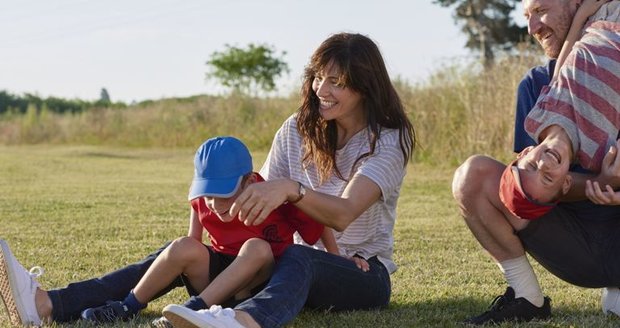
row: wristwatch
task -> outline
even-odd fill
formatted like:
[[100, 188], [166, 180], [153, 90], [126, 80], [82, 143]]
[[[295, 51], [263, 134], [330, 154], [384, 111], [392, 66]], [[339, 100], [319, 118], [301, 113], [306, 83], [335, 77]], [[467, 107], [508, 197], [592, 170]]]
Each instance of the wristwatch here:
[[304, 185], [300, 182], [298, 182], [299, 186], [298, 192], [298, 196], [295, 200], [288, 202], [292, 204], [299, 202], [301, 200], [302, 200], [306, 193], [306, 189]]

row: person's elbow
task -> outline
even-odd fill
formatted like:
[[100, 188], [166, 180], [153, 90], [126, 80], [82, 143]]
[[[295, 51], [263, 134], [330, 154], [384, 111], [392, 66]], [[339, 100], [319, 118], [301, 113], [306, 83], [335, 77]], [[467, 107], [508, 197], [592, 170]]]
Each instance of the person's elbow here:
[[337, 216], [333, 222], [331, 228], [338, 232], [342, 232], [359, 216], [349, 212], [348, 214], [346, 211]]

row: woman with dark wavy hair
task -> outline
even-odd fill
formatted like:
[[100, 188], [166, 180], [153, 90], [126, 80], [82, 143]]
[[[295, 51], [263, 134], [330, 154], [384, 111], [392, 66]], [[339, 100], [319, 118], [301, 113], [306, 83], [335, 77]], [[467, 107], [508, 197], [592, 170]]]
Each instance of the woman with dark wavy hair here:
[[313, 54], [306, 69], [302, 89], [302, 103], [297, 112], [287, 119], [277, 133], [261, 173], [268, 181], [251, 185], [237, 198], [230, 211], [247, 225], [259, 224], [274, 209], [286, 202], [292, 203], [317, 221], [334, 230], [340, 256], [304, 245], [291, 245], [276, 265], [273, 275], [265, 288], [253, 297], [231, 309], [214, 306], [207, 310], [194, 311], [178, 305], [168, 305], [163, 314], [177, 327], [279, 327], [294, 319], [304, 306], [314, 309], [357, 310], [382, 308], [389, 304], [391, 292], [390, 274], [397, 270], [393, 258], [393, 231], [400, 188], [416, 142], [413, 127], [391, 82], [378, 47], [370, 38], [359, 34], [341, 33], [327, 38]]

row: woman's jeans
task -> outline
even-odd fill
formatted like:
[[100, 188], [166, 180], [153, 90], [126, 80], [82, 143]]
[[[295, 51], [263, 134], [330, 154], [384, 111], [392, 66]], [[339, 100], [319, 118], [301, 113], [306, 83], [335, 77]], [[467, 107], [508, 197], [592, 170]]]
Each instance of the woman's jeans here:
[[[108, 301], [122, 301], [137, 284], [157, 257], [170, 243], [168, 243], [139, 262], [127, 266], [98, 278], [83, 281], [69, 284], [67, 287], [48, 291], [53, 306], [52, 319], [57, 322], [65, 322], [75, 320], [79, 318], [82, 311], [88, 308], [104, 305]], [[158, 297], [165, 294], [174, 288], [184, 286], [183, 280], [179, 277], [155, 297]]]
[[314, 309], [329, 309], [333, 311], [371, 309], [384, 307], [389, 304], [391, 289], [390, 277], [385, 267], [374, 257], [368, 260], [370, 268], [369, 272], [364, 272], [351, 260], [322, 251], [299, 245], [292, 245], [285, 252], [277, 263], [272, 277], [265, 288], [253, 297], [238, 305], [235, 309], [243, 311], [251, 315], [262, 328], [279, 327], [294, 319], [304, 306]]

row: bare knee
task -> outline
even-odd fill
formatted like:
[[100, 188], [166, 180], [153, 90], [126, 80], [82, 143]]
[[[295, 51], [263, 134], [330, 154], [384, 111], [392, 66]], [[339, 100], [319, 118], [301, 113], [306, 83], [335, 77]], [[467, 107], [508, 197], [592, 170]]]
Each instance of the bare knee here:
[[498, 197], [499, 183], [505, 165], [489, 157], [481, 155], [473, 155], [466, 160], [455, 172], [452, 185], [452, 189], [453, 195], [458, 205], [462, 215], [467, 220], [474, 219], [482, 214], [481, 211], [488, 211], [488, 207], [491, 203], [494, 207], [499, 201]]
[[266, 241], [262, 239], [258, 238], [251, 238], [244, 243], [240, 251], [240, 255], [247, 255], [253, 258], [262, 262], [269, 262], [273, 261], [273, 253], [270, 244]]
[[206, 252], [208, 252], [203, 244], [195, 239], [190, 237], [185, 236], [178, 238], [171, 243], [168, 247], [164, 253], [169, 259], [173, 259], [180, 262], [184, 262], [195, 259], [197, 256], [202, 255]]
[[470, 198], [476, 195], [478, 195], [482, 192], [484, 179], [488, 170], [490, 169], [490, 162], [488, 157], [480, 155], [472, 155], [465, 162], [456, 169], [453, 179], [452, 188], [453, 197], [461, 204], [465, 203]]

